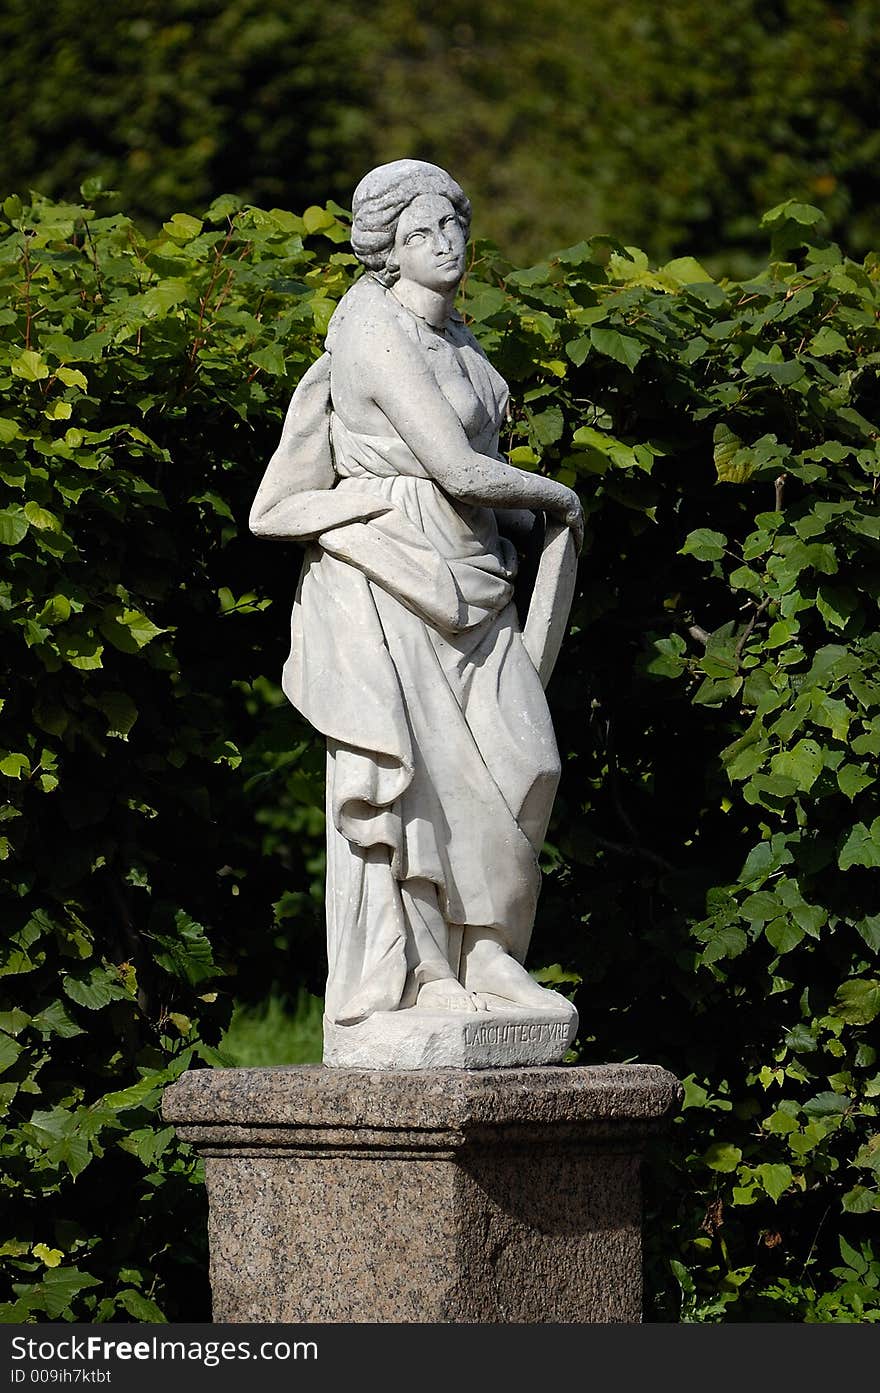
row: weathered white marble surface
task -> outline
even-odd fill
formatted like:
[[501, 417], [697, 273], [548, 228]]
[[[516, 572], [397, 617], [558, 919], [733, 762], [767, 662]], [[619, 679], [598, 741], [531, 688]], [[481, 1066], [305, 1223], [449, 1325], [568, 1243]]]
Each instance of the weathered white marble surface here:
[[438, 1067], [493, 1068], [558, 1063], [572, 1044], [577, 1030], [577, 1014], [567, 1001], [557, 1010], [519, 1007], [498, 997], [491, 1011], [477, 1013], [433, 1012], [415, 1007], [376, 1013], [354, 1026], [342, 1026], [324, 1019], [324, 1063], [333, 1066], [407, 1070]]
[[[342, 300], [330, 324], [325, 352], [298, 387], [250, 517], [256, 535], [300, 541], [307, 553], [292, 615], [291, 649], [282, 680], [288, 698], [327, 738], [327, 906], [328, 956], [326, 1064], [392, 1068], [437, 1067], [480, 1056], [480, 1063], [513, 1065], [554, 1059], [562, 1059], [575, 1028], [573, 1007], [537, 985], [524, 968], [540, 885], [538, 858], [559, 776], [559, 760], [544, 691], [565, 630], [584, 519], [576, 495], [560, 483], [511, 467], [499, 453], [499, 431], [507, 410], [508, 390], [453, 307], [464, 266], [471, 205], [447, 173], [420, 161], [399, 161], [370, 172], [354, 192], [352, 246], [368, 271]], [[544, 548], [523, 634], [512, 598], [518, 547], [537, 511], [547, 515]], [[510, 1010], [560, 1014], [562, 1034], [504, 1032]], [[494, 1021], [496, 1028], [474, 1044], [462, 1044], [469, 1031]]]

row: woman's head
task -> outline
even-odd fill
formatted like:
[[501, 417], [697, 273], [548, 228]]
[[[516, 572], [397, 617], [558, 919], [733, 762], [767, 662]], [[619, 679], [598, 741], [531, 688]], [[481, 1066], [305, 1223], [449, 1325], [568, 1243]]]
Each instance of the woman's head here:
[[471, 205], [461, 188], [445, 170], [427, 162], [405, 159], [380, 166], [368, 173], [358, 184], [353, 197], [353, 223], [351, 241], [355, 254], [366, 267], [378, 274], [386, 284], [392, 284], [400, 272], [395, 259], [395, 241], [399, 219], [406, 208], [421, 195], [438, 195], [449, 200], [466, 240], [470, 228]]

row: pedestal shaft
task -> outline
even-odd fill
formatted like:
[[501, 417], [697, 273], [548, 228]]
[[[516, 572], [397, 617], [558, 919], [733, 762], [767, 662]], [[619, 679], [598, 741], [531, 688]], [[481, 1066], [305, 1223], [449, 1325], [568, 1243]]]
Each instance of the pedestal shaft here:
[[390, 1074], [318, 1069], [201, 1071], [188, 1075], [165, 1094], [164, 1113], [205, 1156], [210, 1209], [211, 1278], [215, 1320], [246, 1322], [637, 1322], [641, 1316], [641, 1271], [639, 1151], [677, 1103], [680, 1090], [674, 1077], [654, 1066], [611, 1066], [591, 1069], [546, 1068], [499, 1071], [426, 1071]]

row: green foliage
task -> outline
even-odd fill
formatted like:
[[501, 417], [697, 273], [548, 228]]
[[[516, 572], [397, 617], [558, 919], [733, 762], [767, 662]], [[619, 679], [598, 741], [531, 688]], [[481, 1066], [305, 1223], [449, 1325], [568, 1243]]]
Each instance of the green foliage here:
[[515, 257], [541, 256], [550, 245], [609, 230], [663, 258], [682, 250], [740, 266], [764, 253], [756, 223], [761, 210], [792, 195], [821, 207], [834, 234], [859, 254], [871, 247], [880, 208], [875, 82], [880, 50], [880, 0], [729, 1], [724, 6], [633, 0], [613, 7], [599, 0], [450, 0], [441, 9], [427, 0], [386, 0], [379, 6], [297, 0], [119, 0], [99, 11], [85, 0], [53, 0], [35, 25], [29, 0], [6, 0], [0, 15], [0, 187], [75, 200], [84, 181], [120, 191], [126, 211], [149, 220], [208, 202], [219, 186], [259, 203], [301, 207], [331, 197], [347, 204], [357, 178], [374, 163], [414, 154], [445, 165], [475, 194], [482, 227]]
[[[857, 1268], [835, 1266], [878, 1206], [876, 1017], [880, 1012], [876, 868], [880, 863], [880, 820], [875, 817], [880, 694], [878, 475], [880, 261], [854, 262], [815, 234], [818, 210], [788, 202], [765, 216], [774, 249], [770, 265], [744, 284], [715, 281], [675, 262], [654, 270], [640, 253], [594, 238], [522, 273], [486, 257], [473, 274], [504, 285], [509, 300], [485, 313], [482, 286], [468, 285], [482, 341], [514, 385], [518, 408], [508, 444], [582, 491], [588, 520], [579, 599], [550, 695], [566, 767], [550, 833], [539, 950], [568, 963], [581, 977], [582, 1059], [659, 1058], [688, 1080], [687, 1108], [676, 1131], [678, 1180], [669, 1184], [667, 1144], [654, 1175], [651, 1281], [655, 1315], [673, 1318], [679, 1303], [664, 1268], [679, 1288], [686, 1320], [877, 1320], [878, 1265], [867, 1243]], [[572, 941], [567, 923], [573, 903], [584, 907], [584, 937]], [[536, 428], [538, 414], [555, 417], [552, 443]]]
[[[551, 472], [580, 490], [589, 526], [571, 632], [549, 693], [566, 766], [548, 843], [538, 951], [554, 981], [578, 984], [582, 1060], [657, 1059], [686, 1079], [686, 1107], [650, 1173], [649, 1302], [661, 1320], [876, 1320], [879, 1265], [867, 1235], [877, 1202], [878, 972], [876, 757], [880, 750], [878, 599], [878, 258], [856, 263], [816, 235], [817, 211], [791, 202], [766, 215], [773, 260], [745, 284], [714, 280], [690, 257], [659, 266], [607, 237], [578, 243], [523, 271], [477, 243], [461, 303], [491, 358], [512, 384], [514, 411], [504, 446], [523, 467]], [[250, 541], [244, 519], [292, 387], [319, 349], [330, 312], [354, 273], [341, 214], [311, 207], [302, 218], [218, 199], [202, 220], [177, 213], [151, 238], [120, 216], [10, 197], [0, 233], [0, 376], [3, 388], [0, 619], [9, 675], [0, 712], [5, 936], [0, 1051], [10, 1182], [7, 1319], [194, 1319], [206, 1310], [197, 1167], [156, 1116], [159, 1091], [183, 1067], [216, 1063], [232, 990], [243, 1002], [320, 985], [323, 751], [277, 689], [296, 565], [293, 550]]]
[[57, 198], [77, 199], [83, 183], [90, 198], [101, 188], [120, 191], [126, 211], [156, 223], [181, 208], [207, 204], [219, 186], [268, 203], [302, 206], [331, 194], [350, 198], [369, 126], [364, 111], [367, 75], [359, 66], [368, 58], [372, 38], [364, 23], [353, 27], [352, 4], [299, 0], [296, 5], [265, 0], [121, 0], [100, 10], [83, 0], [54, 0], [36, 24], [25, 0], [6, 0], [0, 13], [0, 111], [6, 138], [0, 158], [0, 187], [26, 195], [30, 188]]
[[334, 299], [349, 280], [351, 257], [333, 249], [346, 232], [330, 213], [318, 218], [329, 260], [305, 248], [305, 220], [285, 213], [237, 212], [235, 200], [220, 200], [203, 220], [178, 213], [149, 241], [125, 217], [9, 197], [0, 234], [0, 381], [4, 397], [0, 511], [0, 627], [6, 660], [0, 715], [3, 933], [0, 1058], [7, 1215], [5, 1319], [161, 1319], [163, 1313], [207, 1317], [204, 1246], [198, 1222], [181, 1241], [181, 1215], [202, 1212], [200, 1176], [194, 1159], [156, 1117], [162, 1087], [190, 1065], [219, 1062], [214, 1049], [230, 1013], [224, 979], [237, 972], [237, 995], [266, 990], [265, 964], [283, 976], [286, 951], [273, 943], [293, 914], [318, 943], [322, 760], [276, 686], [285, 627], [248, 586], [268, 570], [288, 603], [295, 577], [290, 552], [252, 554], [245, 519], [259, 466], [278, 431], [282, 401], [317, 349]]

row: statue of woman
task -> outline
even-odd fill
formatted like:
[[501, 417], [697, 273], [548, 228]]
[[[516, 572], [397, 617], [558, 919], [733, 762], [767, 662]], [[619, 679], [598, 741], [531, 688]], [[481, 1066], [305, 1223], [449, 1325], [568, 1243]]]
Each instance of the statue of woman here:
[[[559, 759], [536, 657], [525, 645], [513, 597], [518, 551], [508, 535], [545, 513], [573, 557], [584, 533], [580, 501], [567, 486], [508, 465], [497, 450], [509, 392], [453, 306], [464, 268], [471, 206], [456, 181], [435, 165], [404, 159], [369, 172], [354, 193], [352, 247], [367, 271], [341, 301], [328, 328], [325, 353], [304, 377], [291, 402], [279, 445], [254, 501], [250, 526], [257, 536], [300, 541], [307, 549], [292, 616], [292, 643], [282, 682], [289, 700], [327, 739], [327, 916], [329, 965], [325, 1027], [337, 1042], [346, 1028], [401, 1010], [416, 1029], [420, 1013], [461, 1013], [474, 1023], [504, 1009], [574, 1014], [567, 1000], [539, 986], [522, 965], [530, 939], [540, 884], [538, 859], [559, 777]], [[559, 599], [564, 625], [572, 583]], [[334, 1046], [328, 1062], [351, 1062]]]

